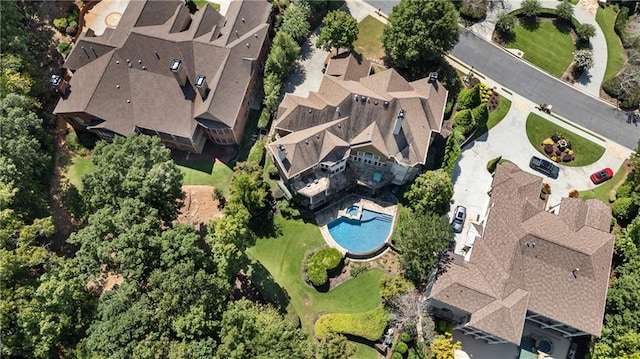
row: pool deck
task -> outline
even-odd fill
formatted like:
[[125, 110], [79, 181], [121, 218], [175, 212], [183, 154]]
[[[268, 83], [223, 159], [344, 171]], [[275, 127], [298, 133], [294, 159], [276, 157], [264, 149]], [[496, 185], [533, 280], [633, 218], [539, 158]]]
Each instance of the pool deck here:
[[[359, 206], [358, 212], [361, 213], [364, 209], [388, 215], [393, 218], [391, 227], [391, 231], [388, 237], [384, 242], [385, 246], [390, 240], [395, 226], [397, 209], [397, 202], [392, 195], [386, 196], [382, 199], [373, 199], [355, 195], [351, 195], [340, 201], [320, 211], [315, 214], [316, 221], [324, 238], [326, 243], [331, 247], [338, 249], [345, 256], [349, 251], [335, 242], [328, 229], [328, 224], [339, 217], [345, 215], [350, 218], [351, 216], [346, 213], [347, 209], [351, 206]], [[385, 253], [386, 249], [377, 255], [364, 260], [371, 260], [376, 258]], [[379, 251], [379, 249], [373, 252]]]

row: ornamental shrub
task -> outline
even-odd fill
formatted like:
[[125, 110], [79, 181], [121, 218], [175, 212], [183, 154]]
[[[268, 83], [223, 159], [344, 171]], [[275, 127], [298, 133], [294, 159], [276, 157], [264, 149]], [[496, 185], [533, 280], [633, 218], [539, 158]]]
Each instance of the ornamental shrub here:
[[324, 248], [312, 255], [307, 261], [307, 275], [310, 282], [315, 286], [319, 287], [325, 285], [328, 280], [328, 273], [326, 272], [337, 268], [342, 262], [342, 255], [336, 248]]
[[475, 122], [472, 113], [472, 111], [468, 109], [458, 111], [454, 116], [453, 121], [453, 127], [457, 129], [460, 133], [465, 134], [471, 131], [475, 125]]
[[507, 13], [502, 13], [498, 16], [496, 24], [496, 29], [500, 32], [504, 34], [507, 34], [511, 32], [515, 28], [516, 22], [516, 18], [513, 14]]
[[589, 40], [590, 38], [594, 37], [596, 33], [596, 29], [594, 25], [590, 24], [579, 24], [575, 29], [576, 35], [577, 35], [579, 39], [585, 40]]
[[636, 216], [638, 209], [637, 205], [635, 203], [633, 198], [625, 197], [627, 198], [618, 198], [613, 204], [612, 209], [612, 213], [614, 217], [619, 220], [628, 220]]
[[622, 89], [620, 85], [621, 79], [617, 76], [603, 82], [602, 87], [605, 92], [610, 96], [615, 98], [621, 95], [622, 93]]
[[394, 352], [395, 352], [399, 353], [403, 355], [407, 353], [408, 349], [408, 348], [407, 344], [403, 342], [398, 342], [400, 343], [396, 343], [393, 347]]
[[260, 165], [262, 162], [264, 158], [265, 150], [265, 144], [263, 140], [257, 140], [251, 148], [250, 151], [248, 155], [247, 162], [255, 163], [256, 164]]
[[542, 7], [540, 0], [523, 0], [521, 4], [521, 9], [520, 7], [521, 12], [524, 16], [532, 18], [537, 17]]
[[351, 335], [374, 341], [380, 339], [383, 334], [389, 320], [389, 315], [382, 305], [370, 311], [362, 313], [336, 313], [326, 314], [322, 316], [316, 321], [314, 329], [315, 336], [321, 340], [325, 338], [327, 334], [331, 332], [339, 334], [344, 334]]
[[399, 352], [394, 352], [392, 355], [391, 359], [403, 359], [403, 358], [402, 354], [398, 353]]
[[561, 1], [556, 7], [556, 15], [558, 18], [568, 22], [571, 22], [571, 20], [574, 14], [574, 10], [573, 7], [569, 1]]
[[456, 105], [457, 109], [459, 110], [475, 108], [477, 106], [481, 103], [480, 90], [480, 84], [477, 85], [470, 89], [462, 90], [459, 95]]
[[258, 128], [262, 129], [266, 129], [269, 124], [269, 123], [271, 116], [270, 111], [266, 108], [264, 108], [261, 112], [257, 126]]
[[500, 161], [502, 159], [502, 155], [491, 160], [487, 163], [487, 168], [488, 172], [492, 174], [495, 172], [497, 165]]
[[300, 216], [300, 211], [296, 208], [287, 200], [283, 198], [277, 201], [277, 206], [280, 213], [284, 218], [299, 218]]
[[625, 27], [628, 20], [629, 11], [629, 7], [622, 6], [616, 17], [616, 19], [614, 25], [614, 29], [620, 38], [624, 38], [626, 30]]
[[471, 113], [473, 118], [474, 126], [480, 126], [486, 124], [489, 118], [489, 113], [487, 105], [484, 103], [471, 110]]
[[66, 18], [64, 18], [60, 17], [62, 18], [57, 18], [53, 20], [53, 24], [58, 30], [63, 31], [65, 30], [68, 25], [68, 22]]
[[72, 48], [72, 45], [64, 40], [57, 45], [57, 49], [61, 54], [65, 55], [65, 56], [69, 54]]
[[350, 273], [351, 277], [356, 277], [362, 273], [368, 270], [368, 268], [366, 264], [361, 264], [354, 266], [350, 269]]
[[624, 198], [631, 197], [632, 194], [635, 186], [632, 182], [625, 182], [622, 184], [615, 190], [616, 198]]
[[407, 343], [411, 341], [411, 339], [412, 339], [410, 334], [406, 332], [404, 332], [401, 334], [401, 338], [402, 342]]
[[407, 292], [413, 288], [413, 284], [401, 276], [388, 274], [384, 274], [380, 279], [380, 294], [383, 300], [388, 300], [397, 295]]

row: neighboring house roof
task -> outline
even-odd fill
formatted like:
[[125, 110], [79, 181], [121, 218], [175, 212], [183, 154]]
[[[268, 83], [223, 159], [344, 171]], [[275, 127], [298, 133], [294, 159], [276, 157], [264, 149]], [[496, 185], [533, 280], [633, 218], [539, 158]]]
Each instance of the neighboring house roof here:
[[[258, 65], [257, 61], [269, 31], [270, 4], [266, 1], [232, 1], [225, 18], [209, 5], [191, 16], [183, 1], [177, 0], [130, 1], [116, 29], [107, 28], [102, 36], [93, 36], [91, 29], [82, 35], [63, 66], [76, 71], [70, 82], [70, 93], [59, 101], [54, 113], [85, 113], [106, 121], [98, 125], [123, 135], [131, 133], [136, 126], [184, 137], [191, 137], [198, 123], [194, 118], [210, 120], [233, 128], [250, 81]], [[180, 59], [188, 80], [186, 86], [181, 87], [170, 68], [173, 59]], [[204, 98], [193, 88], [197, 75], [205, 75], [209, 91]]]
[[490, 208], [483, 236], [476, 239], [469, 261], [452, 261], [433, 285], [430, 297], [472, 314], [469, 325], [519, 345], [527, 310], [597, 336], [601, 333], [613, 249], [614, 237], [609, 231], [611, 212], [606, 204], [594, 199], [584, 201], [577, 198], [562, 198], [559, 215], [544, 211], [544, 201], [539, 198], [543, 179], [519, 169], [516, 165], [508, 162], [498, 165], [493, 181]]
[[341, 80], [357, 81], [364, 77], [368, 76], [370, 74], [371, 66], [371, 62], [360, 54], [354, 51], [347, 51], [332, 57], [327, 66], [325, 71], [325, 75], [336, 77]]
[[[286, 177], [290, 178], [326, 160], [329, 155], [338, 158], [348, 157], [351, 149], [367, 145], [373, 146], [388, 159], [394, 158], [399, 162], [412, 166], [425, 163], [432, 132], [440, 132], [448, 91], [437, 81], [430, 83], [426, 78], [409, 83], [392, 68], [356, 81], [341, 80], [332, 76], [324, 76], [318, 92], [311, 92], [306, 98], [287, 94], [280, 105], [274, 127], [280, 132], [289, 133], [268, 146], [286, 173]], [[394, 135], [394, 129], [400, 110], [405, 110], [399, 133]], [[286, 158], [280, 161], [278, 152], [286, 150]]]

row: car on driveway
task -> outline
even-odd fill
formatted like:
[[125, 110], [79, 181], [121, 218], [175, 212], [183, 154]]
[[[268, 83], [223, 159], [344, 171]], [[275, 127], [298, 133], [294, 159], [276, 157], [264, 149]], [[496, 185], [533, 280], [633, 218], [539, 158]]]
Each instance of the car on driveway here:
[[591, 181], [595, 184], [599, 184], [608, 180], [613, 177], [613, 171], [609, 168], [605, 168], [601, 170], [594, 173], [590, 176]]
[[458, 206], [455, 208], [453, 220], [451, 224], [452, 228], [455, 233], [461, 233], [464, 226], [466, 216], [467, 209], [463, 206]]
[[539, 158], [533, 155], [529, 164], [531, 168], [545, 175], [554, 179], [557, 179], [559, 174], [559, 167], [547, 160]]

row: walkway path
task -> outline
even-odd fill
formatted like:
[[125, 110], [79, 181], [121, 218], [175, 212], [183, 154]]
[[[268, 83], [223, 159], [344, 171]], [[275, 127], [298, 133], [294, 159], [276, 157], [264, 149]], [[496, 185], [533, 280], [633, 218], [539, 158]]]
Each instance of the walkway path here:
[[[581, 0], [578, 6], [574, 6], [574, 16], [580, 23], [587, 24], [592, 24], [596, 29], [596, 36], [590, 40], [590, 46], [593, 54], [594, 66], [589, 72], [580, 77], [579, 81], [573, 84], [574, 87], [595, 97], [599, 97], [601, 84], [603, 80], [607, 62], [607, 47], [603, 32], [595, 20], [595, 12], [593, 8], [593, 1], [597, 9], [597, 4], [596, 0]], [[467, 28], [480, 37], [490, 42], [491, 41], [498, 15], [505, 12], [511, 12], [521, 7], [522, 0], [511, 0], [502, 2], [490, 2], [489, 10], [485, 19]], [[559, 2], [556, 0], [543, 0], [541, 5], [545, 8], [555, 9]]]

